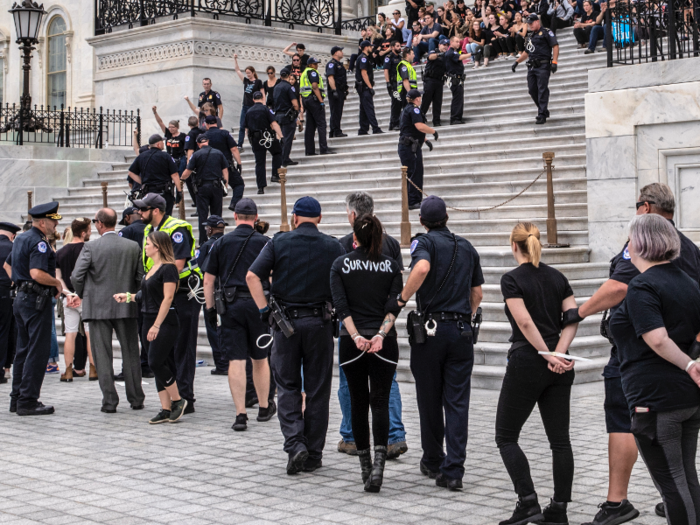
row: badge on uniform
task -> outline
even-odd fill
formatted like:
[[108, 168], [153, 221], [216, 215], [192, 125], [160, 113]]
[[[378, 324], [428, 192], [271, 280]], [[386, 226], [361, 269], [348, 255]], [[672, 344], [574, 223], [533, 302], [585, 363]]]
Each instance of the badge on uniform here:
[[217, 93], [216, 96], [219, 100], [220, 98], [220, 94]]
[[407, 69], [404, 65], [401, 69], [401, 71], [406, 72], [407, 70]]
[[542, 31], [539, 31], [538, 34], [538, 36], [541, 36], [542, 35]]
[[413, 241], [412, 242], [410, 246], [410, 252], [412, 255], [418, 245], [418, 241], [417, 239]]
[[123, 236], [121, 230], [119, 233], [118, 231], [118, 236], [121, 237]]
[[37, 245], [37, 249], [42, 253], [46, 253], [47, 251], [47, 245], [44, 241], [40, 241]]
[[329, 63], [328, 66], [329, 68], [333, 68], [334, 66], [334, 64], [333, 63]]
[[367, 61], [367, 59], [363, 57], [361, 60], [363, 63]]
[[420, 114], [420, 109], [416, 107], [415, 109], [414, 107], [414, 111], [416, 114]]
[[274, 115], [275, 114], [273, 110], [271, 109], [269, 110], [272, 115]]
[[553, 37], [555, 36], [553, 32], [550, 30], [549, 33], [550, 36]]
[[190, 140], [190, 136], [188, 136], [190, 135], [186, 136], [185, 141], [186, 142]]
[[389, 61], [389, 57], [386, 57], [385, 59], [385, 63], [388, 63]]
[[178, 243], [178, 244], [183, 242], [183, 234], [180, 232], [175, 232], [172, 236], [172, 238], [173, 242]]
[[200, 252], [200, 250], [198, 249], [196, 250], [195, 251], [195, 258], [199, 258]]
[[204, 96], [202, 95], [200, 95], [199, 98], [200, 101], [203, 100]]
[[624, 251], [623, 252], [623, 258], [626, 260], [630, 260], [631, 258], [628, 247], [625, 247]]
[[293, 92], [295, 92], [295, 89], [292, 85], [291, 90]]

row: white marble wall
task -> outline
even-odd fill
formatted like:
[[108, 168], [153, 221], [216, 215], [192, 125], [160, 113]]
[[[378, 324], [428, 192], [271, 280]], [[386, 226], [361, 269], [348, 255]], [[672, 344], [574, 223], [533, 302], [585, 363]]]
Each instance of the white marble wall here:
[[689, 236], [700, 242], [700, 209], [693, 198], [700, 189], [700, 57], [680, 60], [609, 68], [589, 71], [589, 91], [586, 97], [587, 174], [588, 182], [589, 234], [592, 261], [605, 261], [619, 251], [626, 238], [626, 227], [634, 212], [640, 187], [652, 182], [668, 183], [676, 194], [678, 226]]

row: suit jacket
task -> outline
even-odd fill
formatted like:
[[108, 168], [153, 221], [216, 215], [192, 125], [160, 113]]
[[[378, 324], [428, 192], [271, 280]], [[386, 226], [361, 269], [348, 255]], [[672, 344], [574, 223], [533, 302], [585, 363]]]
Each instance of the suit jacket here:
[[136, 293], [140, 287], [143, 271], [143, 266], [140, 259], [140, 248], [136, 243], [109, 232], [97, 240], [86, 243], [77, 261], [71, 277], [71, 281], [78, 295], [83, 301], [83, 317], [85, 321], [107, 319], [138, 318], [138, 302], [118, 303], [113, 298], [114, 294], [127, 292]]

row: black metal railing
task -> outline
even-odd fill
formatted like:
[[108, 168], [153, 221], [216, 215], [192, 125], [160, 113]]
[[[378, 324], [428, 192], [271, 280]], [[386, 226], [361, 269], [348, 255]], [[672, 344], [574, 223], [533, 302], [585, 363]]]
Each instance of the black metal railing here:
[[623, 64], [630, 64], [687, 58], [700, 56], [700, 34], [698, 30], [698, 21], [700, 17], [700, 0], [670, 0], [666, 2], [650, 0], [640, 0], [633, 2], [619, 1], [611, 3], [605, 15], [605, 39], [608, 57], [608, 67], [612, 67], [614, 63]]
[[44, 106], [34, 106], [28, 114], [18, 104], [0, 106], [0, 143], [10, 143], [21, 145], [28, 143], [52, 144], [58, 147], [87, 148], [105, 148], [109, 146], [132, 147], [134, 130], [137, 132], [137, 139], [140, 143], [141, 121], [139, 111], [124, 111], [82, 108], [44, 108]]
[[285, 24], [291, 29], [296, 25], [314, 27], [320, 32], [326, 29], [333, 29], [336, 34], [340, 34], [343, 23], [341, 14], [342, 0], [95, 0], [95, 35], [110, 33], [114, 27], [123, 26], [129, 28], [154, 24], [158, 18], [169, 17], [176, 19], [183, 13], [193, 17], [200, 13], [211, 14], [216, 19], [222, 16], [244, 19], [246, 23], [259, 19], [267, 26], [272, 26], [273, 22]]
[[352, 31], [360, 31], [367, 28], [371, 24], [376, 23], [376, 16], [369, 16], [365, 17], [352, 19], [342, 21], [341, 25], [341, 29]]

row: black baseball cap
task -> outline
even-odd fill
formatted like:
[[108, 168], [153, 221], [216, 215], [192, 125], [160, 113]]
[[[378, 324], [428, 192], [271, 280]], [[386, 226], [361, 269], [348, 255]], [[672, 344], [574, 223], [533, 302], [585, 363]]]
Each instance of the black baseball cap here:
[[297, 200], [294, 205], [292, 213], [297, 216], [313, 218], [321, 216], [321, 206], [318, 200], [308, 195]]
[[423, 200], [420, 209], [420, 218], [428, 222], [438, 222], [444, 220], [447, 216], [446, 206], [444, 201], [439, 197], [432, 195]]
[[526, 22], [529, 23], [535, 22], [540, 20], [538, 15], [534, 13], [532, 13], [526, 18]]
[[307, 65], [316, 64], [320, 63], [319, 62], [315, 57], [309, 57], [307, 61]]
[[217, 124], [217, 117], [213, 115], [207, 115], [205, 118], [205, 122], [208, 124]]
[[138, 209], [134, 207], [127, 207], [127, 208], [123, 210], [122, 217], [122, 218], [119, 222], [120, 225], [126, 225], [126, 223], [125, 219], [130, 215], [134, 214], [138, 212]]
[[290, 75], [292, 70], [288, 67], [285, 67], [280, 70], [280, 76], [283, 77]]
[[344, 48], [339, 46], [335, 46], [333, 47], [332, 47], [330, 52], [332, 56], [333, 55], [338, 51], [343, 50]]
[[199, 143], [208, 142], [209, 140], [209, 138], [206, 133], [202, 133], [198, 135], [197, 140], [198, 145]]
[[205, 225], [209, 226], [213, 228], [216, 227], [220, 227], [226, 226], [230, 225], [226, 222], [224, 220], [221, 216], [217, 215], [210, 215], [206, 221], [205, 220]]
[[367, 40], [365, 40], [361, 42], [359, 47], [361, 48], [359, 49], [364, 49], [364, 48], [369, 46], [370, 47], [372, 46], [371, 42]]
[[234, 212], [240, 215], [257, 215], [258, 211], [257, 206], [253, 200], [249, 198], [243, 198], [236, 203], [235, 207]]
[[154, 134], [149, 137], [149, 142], [148, 140], [149, 145], [153, 145], [164, 140], [162, 136], [158, 134]]
[[257, 91], [255, 92], [254, 92], [252, 97], [254, 101], [255, 100], [260, 100], [263, 98], [263, 94], [261, 91]]
[[422, 96], [422, 93], [417, 89], [412, 89], [408, 91], [406, 96], [409, 98], [414, 99]]
[[164, 212], [166, 208], [166, 202], [164, 198], [160, 195], [155, 193], [149, 193], [141, 199], [133, 202], [135, 208], [142, 210], [148, 208], [156, 208]]

